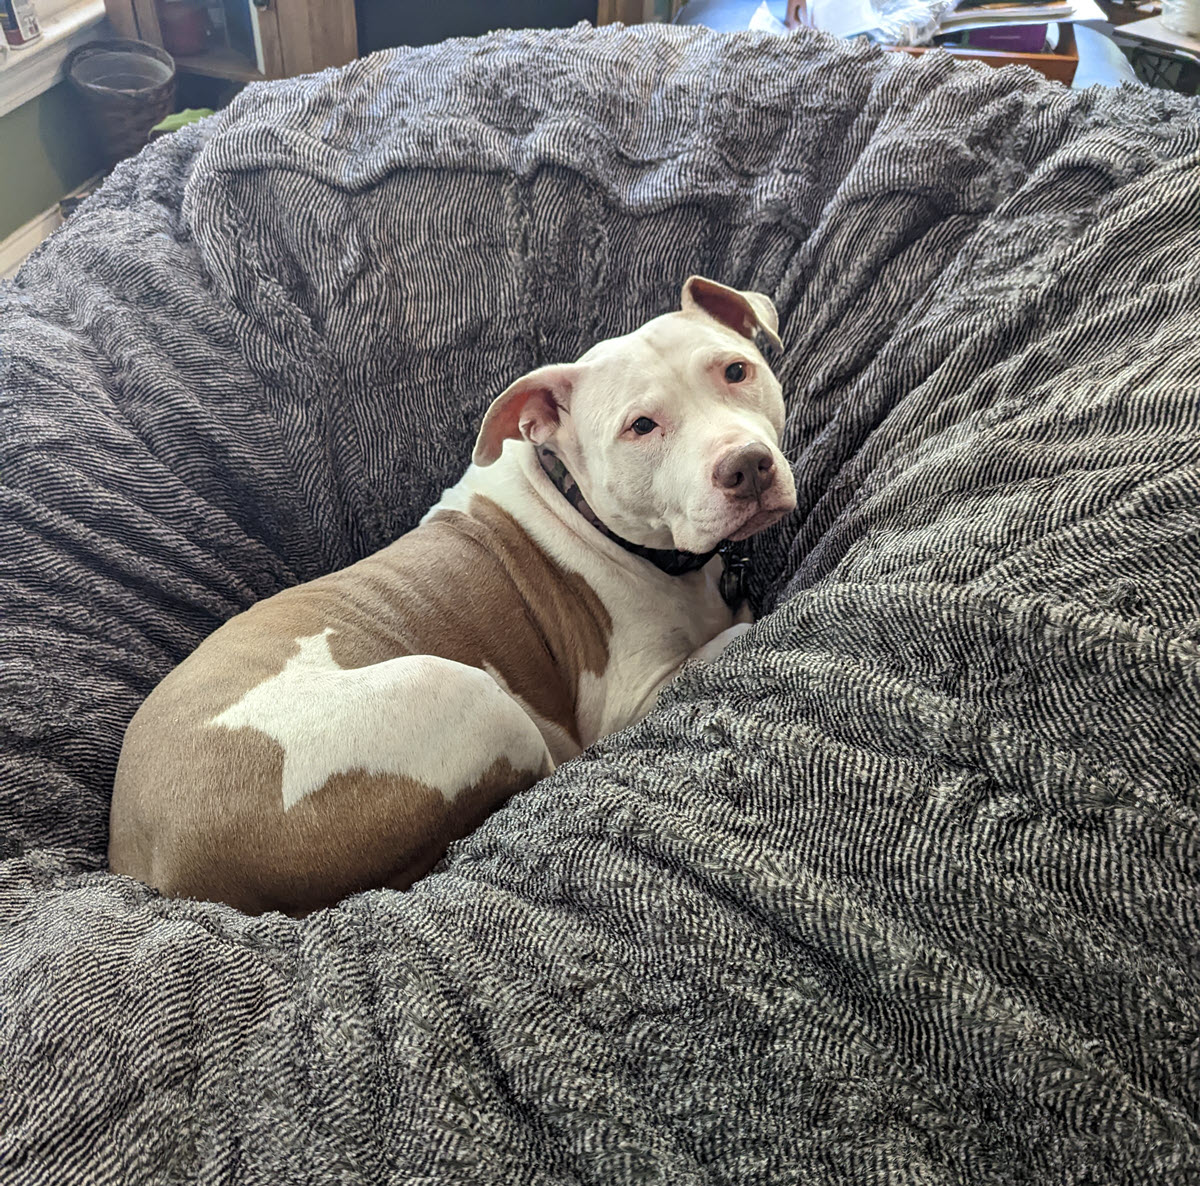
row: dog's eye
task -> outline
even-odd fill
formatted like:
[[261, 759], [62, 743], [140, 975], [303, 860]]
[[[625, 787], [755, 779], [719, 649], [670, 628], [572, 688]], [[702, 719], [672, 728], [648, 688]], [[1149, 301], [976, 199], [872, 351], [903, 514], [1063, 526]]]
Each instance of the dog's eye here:
[[631, 426], [634, 432], [639, 435], [646, 435], [652, 431], [656, 427], [656, 423], [648, 417], [643, 416], [635, 420]]
[[742, 362], [734, 362], [727, 366], [725, 370], [725, 378], [731, 383], [740, 383], [746, 378], [746, 365]]

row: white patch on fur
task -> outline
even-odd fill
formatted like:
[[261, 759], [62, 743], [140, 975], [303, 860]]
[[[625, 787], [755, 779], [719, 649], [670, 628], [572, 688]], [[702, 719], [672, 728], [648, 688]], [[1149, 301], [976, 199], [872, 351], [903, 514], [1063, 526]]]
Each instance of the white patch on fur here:
[[340, 668], [330, 652], [328, 627], [319, 634], [297, 639], [300, 649], [278, 674], [260, 683], [209, 723], [230, 729], [253, 728], [278, 742], [284, 751], [282, 790], [285, 811], [340, 773], [360, 769], [369, 774], [403, 775], [440, 791], [446, 800], [479, 781], [496, 760], [506, 756], [515, 769], [539, 771], [544, 760], [544, 743], [511, 698], [485, 671], [428, 655], [405, 656], [358, 668]]

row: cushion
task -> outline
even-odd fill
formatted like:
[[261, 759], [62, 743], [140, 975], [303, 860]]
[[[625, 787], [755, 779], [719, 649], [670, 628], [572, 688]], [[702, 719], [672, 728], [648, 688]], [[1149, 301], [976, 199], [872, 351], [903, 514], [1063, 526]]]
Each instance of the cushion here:
[[[1200, 1181], [1200, 827], [1200, 284], [1200, 109], [1194, 100], [1131, 88], [1070, 93], [1027, 72], [885, 53], [803, 30], [785, 38], [673, 28], [580, 28], [384, 52], [332, 72], [250, 87], [221, 114], [153, 144], [110, 180], [0, 291], [0, 1160], [22, 1182], [940, 1183]], [[369, 891], [303, 920], [163, 897], [104, 868], [108, 804], [123, 728], [147, 692], [211, 630], [261, 597], [354, 561], [406, 531], [465, 467], [482, 409], [512, 378], [670, 310], [690, 272], [769, 294], [780, 309], [787, 452], [799, 485], [797, 512], [753, 543], [755, 627], [713, 665], [689, 664], [644, 723], [604, 740], [499, 811], [409, 892]]]

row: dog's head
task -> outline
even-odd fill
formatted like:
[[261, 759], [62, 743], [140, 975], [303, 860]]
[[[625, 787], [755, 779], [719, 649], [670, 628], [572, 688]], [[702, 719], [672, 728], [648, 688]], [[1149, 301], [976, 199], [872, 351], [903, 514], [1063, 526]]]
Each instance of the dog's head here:
[[779, 347], [777, 314], [764, 294], [739, 291], [695, 275], [683, 285], [680, 311], [657, 317], [630, 334], [600, 342], [574, 363], [541, 367], [511, 384], [487, 409], [474, 451], [475, 464], [485, 466], [498, 459], [506, 439], [515, 438], [550, 447], [563, 461], [598, 517], [614, 532], [635, 544], [705, 553], [725, 539], [744, 539], [771, 524], [796, 507], [796, 492], [790, 468], [778, 448], [785, 413], [780, 386], [753, 341], [757, 330]]

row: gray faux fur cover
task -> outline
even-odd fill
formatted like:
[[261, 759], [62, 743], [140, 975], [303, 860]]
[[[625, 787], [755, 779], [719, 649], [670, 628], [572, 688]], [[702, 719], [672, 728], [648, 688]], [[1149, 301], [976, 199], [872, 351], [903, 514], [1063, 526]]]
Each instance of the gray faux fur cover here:
[[[818, 38], [583, 28], [380, 54], [340, 71], [250, 89], [219, 117], [159, 143], [128, 165], [0, 293], [0, 968], [0, 1182], [9, 1183], [732, 1183], [1186, 1183], [1200, 1180], [1200, 111], [1164, 93], [1064, 91], [1029, 74], [898, 58]], [[509, 379], [671, 308], [690, 271], [772, 294], [780, 309], [799, 511], [756, 547], [758, 627], [714, 667], [686, 671], [645, 724], [607, 740], [495, 816], [411, 893], [370, 892], [302, 922], [159, 897], [104, 870], [107, 804], [123, 727], [149, 688], [222, 620], [282, 586], [346, 564], [402, 533], [464, 467], [480, 411]]]

